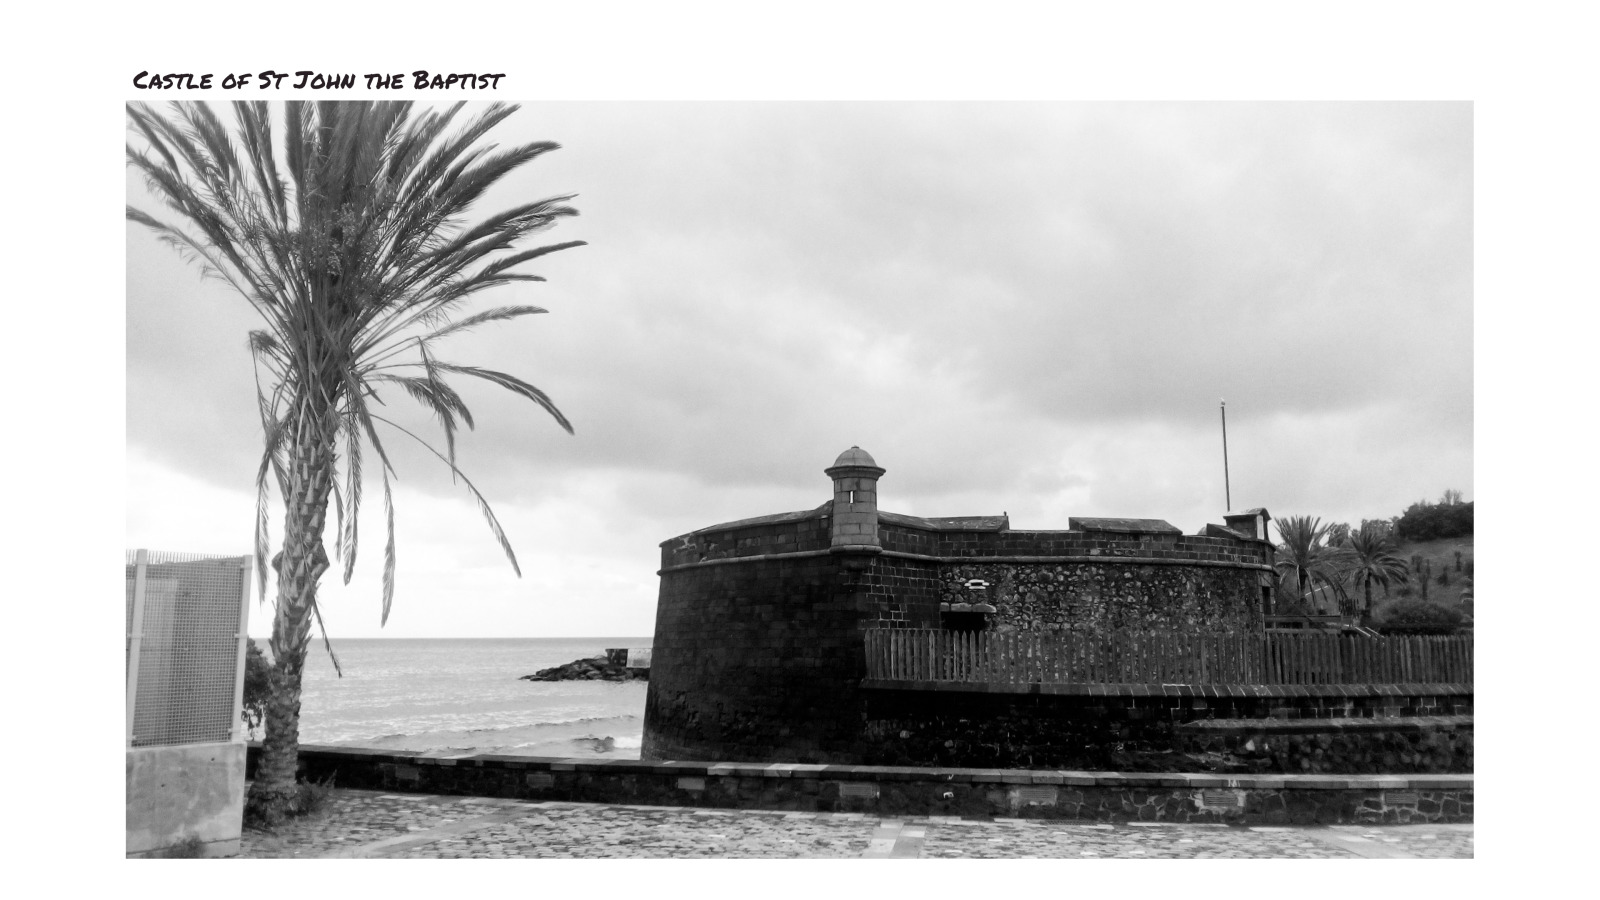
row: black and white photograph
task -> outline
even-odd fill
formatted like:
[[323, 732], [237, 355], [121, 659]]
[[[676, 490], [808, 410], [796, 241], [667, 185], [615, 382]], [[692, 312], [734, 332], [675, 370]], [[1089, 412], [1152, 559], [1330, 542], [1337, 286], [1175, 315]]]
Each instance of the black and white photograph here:
[[[978, 26], [1037, 52], [1011, 60], [989, 40], [969, 88], [911, 33], [959, 44], [955, 22], [897, 30], [877, 13], [860, 32], [817, 26], [815, 86], [779, 63], [812, 57], [798, 42], [688, 36], [680, 69], [635, 58], [592, 87], [505, 52], [414, 51], [153, 53], [104, 76], [123, 130], [124, 453], [121, 462], [126, 630], [124, 731], [126, 858], [782, 860], [924, 859], [1072, 860], [1475, 859], [1475, 636], [1486, 630], [1496, 710], [1520, 710], [1504, 677], [1511, 597], [1556, 599], [1571, 588], [1514, 590], [1506, 574], [1523, 548], [1491, 540], [1480, 605], [1474, 519], [1480, 454], [1499, 463], [1530, 422], [1550, 420], [1548, 478], [1572, 461], [1556, 395], [1518, 390], [1526, 323], [1482, 239], [1508, 226], [1484, 211], [1495, 114], [1450, 48], [1438, 79], [1401, 65], [1395, 43], [1424, 24], [1349, 46], [1404, 74], [1392, 84], [1301, 73], [1282, 29], [1253, 31], [1260, 70], [1222, 52], [1252, 39], [1220, 37], [1215, 71], [1175, 64], [1138, 73], [1065, 59], [1055, 82], [1046, 40], [1019, 20]], [[1497, 527], [1525, 531], [1519, 500], [1504, 489]], [[1341, 53], [1308, 39], [1304, 69]], [[1495, 717], [1488, 760], [1515, 734]], [[1063, 29], [1062, 53], [1094, 36]]]

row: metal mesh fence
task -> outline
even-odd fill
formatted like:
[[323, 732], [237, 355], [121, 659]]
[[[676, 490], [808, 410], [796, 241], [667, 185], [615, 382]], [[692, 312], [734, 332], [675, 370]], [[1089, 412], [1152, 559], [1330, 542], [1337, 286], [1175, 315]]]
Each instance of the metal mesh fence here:
[[126, 593], [126, 616], [125, 633], [127, 637], [125, 665], [125, 678], [132, 679], [131, 664], [134, 632], [133, 624], [136, 594], [136, 565], [131, 552], [127, 564]]
[[230, 741], [239, 717], [237, 690], [250, 564], [248, 557], [146, 552], [143, 567], [133, 553], [126, 566], [127, 596], [127, 668], [130, 678], [130, 746], [161, 746]]

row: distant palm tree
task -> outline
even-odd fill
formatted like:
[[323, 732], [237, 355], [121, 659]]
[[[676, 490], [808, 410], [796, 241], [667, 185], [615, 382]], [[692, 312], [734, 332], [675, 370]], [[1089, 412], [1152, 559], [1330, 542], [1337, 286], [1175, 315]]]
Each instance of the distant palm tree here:
[[[545, 141], [501, 150], [478, 141], [516, 108], [492, 104], [451, 133], [464, 103], [414, 116], [410, 102], [288, 102], [276, 135], [266, 102], [234, 103], [231, 132], [205, 102], [172, 103], [163, 114], [136, 103], [126, 113], [145, 146], [127, 148], [127, 163], [144, 175], [153, 194], [176, 215], [171, 223], [129, 206], [127, 215], [248, 300], [267, 325], [250, 335], [265, 448], [257, 473], [256, 557], [260, 591], [265, 592], [269, 472], [283, 497], [285, 535], [271, 564], [278, 574], [263, 757], [249, 799], [250, 813], [271, 823], [295, 808], [301, 677], [313, 619], [321, 626], [315, 591], [329, 561], [323, 541], [330, 496], [336, 512], [335, 552], [348, 584], [356, 557], [365, 447], [377, 454], [389, 538], [384, 551], [382, 622], [391, 611], [395, 558], [390, 460], [379, 437], [379, 424], [414, 438], [446, 464], [478, 504], [495, 538], [520, 576], [512, 548], [484, 497], [454, 465], [457, 423], [474, 428], [473, 416], [446, 376], [481, 379], [535, 402], [570, 433], [572, 426], [543, 392], [512, 375], [440, 359], [438, 342], [473, 327], [545, 311], [533, 306], [502, 306], [452, 320], [464, 302], [488, 288], [543, 278], [512, 271], [521, 264], [583, 241], [519, 248], [522, 240], [576, 213], [565, 196], [524, 202], [468, 228], [464, 218], [475, 201], [506, 174], [559, 146]], [[437, 418], [445, 439], [443, 453], [377, 411], [390, 389], [409, 395]]]
[[1341, 609], [1347, 604], [1347, 597], [1342, 584], [1342, 567], [1347, 555], [1343, 549], [1330, 546], [1324, 542], [1329, 528], [1321, 524], [1320, 519], [1303, 516], [1291, 516], [1275, 520], [1282, 541], [1276, 566], [1282, 577], [1293, 577], [1295, 594], [1307, 605], [1316, 606], [1315, 595], [1319, 590], [1331, 593]]
[[1346, 546], [1348, 553], [1346, 565], [1346, 575], [1353, 578], [1356, 585], [1364, 588], [1365, 602], [1362, 615], [1371, 616], [1373, 608], [1372, 586], [1375, 582], [1387, 588], [1390, 583], [1405, 580], [1408, 574], [1408, 565], [1391, 552], [1394, 548], [1386, 532], [1380, 529], [1365, 526], [1351, 536]]

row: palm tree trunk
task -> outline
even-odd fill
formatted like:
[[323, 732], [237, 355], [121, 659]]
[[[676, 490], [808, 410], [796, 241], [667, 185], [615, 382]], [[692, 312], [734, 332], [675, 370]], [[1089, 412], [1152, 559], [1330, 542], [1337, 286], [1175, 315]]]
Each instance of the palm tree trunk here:
[[250, 818], [270, 825], [281, 821], [291, 810], [297, 794], [298, 733], [303, 667], [311, 631], [318, 579], [329, 566], [322, 538], [334, 472], [332, 429], [297, 442], [290, 455], [283, 546], [273, 565], [277, 574], [277, 596], [271, 645], [274, 661], [269, 680], [265, 732], [260, 759], [247, 803]]
[[1371, 619], [1373, 606], [1372, 589], [1372, 581], [1369, 577], [1366, 581], [1364, 586], [1365, 590], [1365, 605], [1363, 614], [1365, 618]]

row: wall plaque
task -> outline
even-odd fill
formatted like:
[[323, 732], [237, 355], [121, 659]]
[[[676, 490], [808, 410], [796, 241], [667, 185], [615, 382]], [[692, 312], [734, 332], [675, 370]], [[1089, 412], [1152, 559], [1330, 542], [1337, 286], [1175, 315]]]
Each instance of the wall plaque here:
[[1017, 802], [1022, 805], [1033, 806], [1047, 805], [1052, 806], [1056, 805], [1058, 794], [1056, 788], [1052, 786], [1030, 786], [1015, 788], [1015, 794]]
[[1201, 792], [1196, 798], [1200, 807], [1210, 809], [1235, 809], [1244, 807], [1244, 795], [1243, 791], [1217, 790], [1207, 790]]

